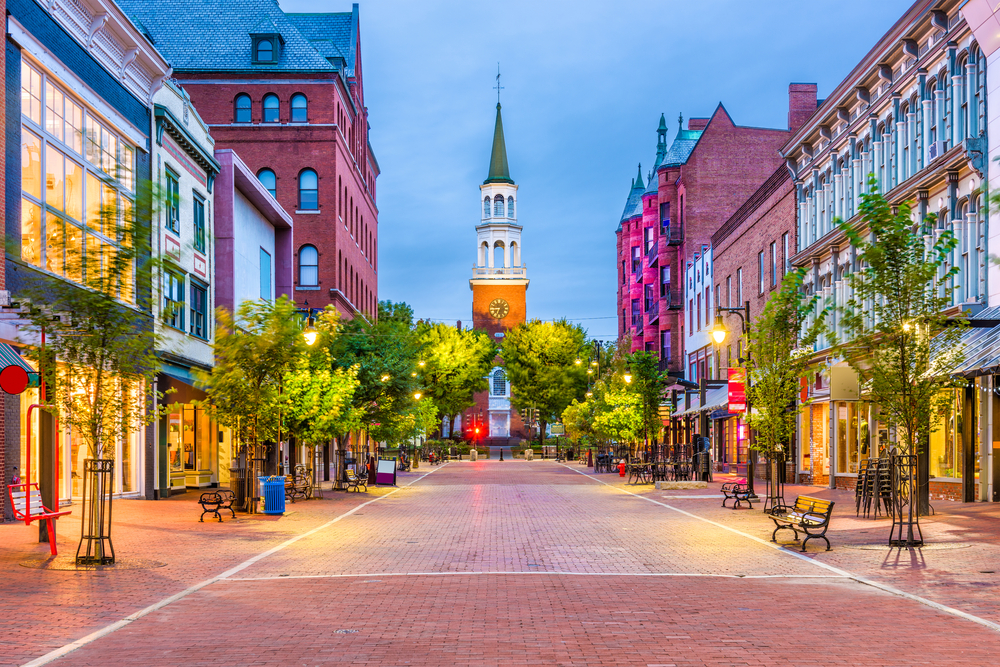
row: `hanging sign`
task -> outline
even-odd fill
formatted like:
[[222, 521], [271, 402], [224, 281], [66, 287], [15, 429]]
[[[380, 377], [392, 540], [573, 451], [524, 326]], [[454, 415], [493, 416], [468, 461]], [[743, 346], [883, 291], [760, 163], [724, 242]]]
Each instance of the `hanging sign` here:
[[800, 395], [799, 397], [800, 403], [806, 403], [808, 399], [808, 379], [804, 378], [799, 378], [800, 390]]
[[743, 368], [728, 368], [728, 401], [729, 413], [746, 413], [746, 370]]

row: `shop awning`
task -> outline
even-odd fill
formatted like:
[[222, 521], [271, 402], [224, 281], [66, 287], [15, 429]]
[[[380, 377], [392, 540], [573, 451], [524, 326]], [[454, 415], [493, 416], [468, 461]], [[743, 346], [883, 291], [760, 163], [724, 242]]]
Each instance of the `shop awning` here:
[[713, 411], [724, 407], [728, 407], [728, 386], [722, 386], [709, 389], [706, 396], [706, 400], [704, 405], [699, 405], [700, 401], [700, 394], [692, 392], [686, 395], [691, 401], [692, 405], [681, 411], [674, 413], [673, 417], [678, 417], [696, 414], [706, 411]]
[[0, 342], [0, 389], [9, 394], [19, 394], [29, 387], [38, 387], [40, 383], [40, 376], [37, 370], [30, 365], [13, 347], [8, 344]]
[[[1000, 372], [1000, 325], [995, 324], [1000, 318], [1000, 308], [995, 307], [982, 310], [969, 318], [969, 327], [962, 333], [961, 344], [963, 358], [961, 362], [947, 371], [954, 375], [972, 377]], [[947, 363], [943, 364], [947, 368]]]

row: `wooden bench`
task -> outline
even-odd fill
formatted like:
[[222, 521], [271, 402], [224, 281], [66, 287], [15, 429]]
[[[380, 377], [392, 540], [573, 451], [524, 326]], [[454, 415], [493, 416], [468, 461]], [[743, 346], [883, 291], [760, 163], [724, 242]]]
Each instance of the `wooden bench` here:
[[49, 539], [51, 556], [57, 556], [57, 547], [54, 520], [61, 516], [70, 514], [71, 510], [63, 511], [52, 511], [43, 504], [38, 483], [8, 485], [8, 493], [15, 520], [24, 521], [26, 525], [37, 520], [45, 521]]
[[807, 496], [798, 496], [792, 506], [784, 505], [777, 505], [768, 512], [776, 527], [772, 535], [772, 542], [776, 542], [776, 534], [779, 530], [787, 528], [793, 530], [798, 542], [800, 529], [807, 537], [802, 542], [801, 551], [805, 553], [808, 540], [814, 538], [821, 538], [827, 543], [827, 552], [831, 549], [829, 541], [825, 535], [829, 525], [835, 502]]
[[347, 485], [347, 492], [352, 490], [360, 492], [360, 487], [364, 487], [364, 491], [367, 492], [367, 475], [360, 476], [352, 469], [348, 468], [345, 472], [345, 476]]
[[230, 510], [232, 518], [236, 518], [232, 505], [235, 499], [235, 493], [229, 490], [224, 489], [215, 491], [201, 493], [198, 503], [204, 508], [199, 521], [202, 522], [205, 514], [212, 514], [222, 523], [222, 518], [219, 512], [221, 510]]
[[738, 509], [744, 501], [752, 510], [752, 504], [750, 498], [751, 492], [746, 480], [740, 480], [733, 482], [724, 483], [721, 488], [724, 498], [722, 506], [726, 508], [726, 503], [730, 498], [736, 501], [733, 506], [733, 509]]
[[292, 474], [286, 477], [285, 490], [285, 497], [294, 503], [297, 498], [308, 499], [312, 497], [313, 490], [311, 470], [300, 464], [295, 466]]

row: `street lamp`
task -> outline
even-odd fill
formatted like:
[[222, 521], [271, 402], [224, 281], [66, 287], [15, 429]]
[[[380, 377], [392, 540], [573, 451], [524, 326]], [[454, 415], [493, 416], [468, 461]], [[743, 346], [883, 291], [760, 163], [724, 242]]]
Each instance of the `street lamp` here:
[[632, 375], [628, 373], [627, 373], [623, 375], [623, 378], [626, 384], [630, 384], [632, 381]]
[[[720, 345], [724, 342], [728, 332], [722, 321], [722, 313], [733, 314], [737, 315], [741, 321], [741, 329], [744, 336], [748, 336], [748, 327], [750, 322], [749, 301], [746, 301], [743, 307], [716, 307], [716, 320], [711, 333], [716, 343]], [[754, 471], [755, 465], [753, 451], [749, 448], [752, 436], [752, 431], [747, 424], [747, 446], [748, 450], [747, 463], [747, 483], [751, 499], [756, 497], [754, 486]], [[746, 379], [747, 389], [749, 389], [750, 379], [749, 365], [750, 359], [750, 353], [748, 348], [745, 356], [738, 359], [746, 371]], [[749, 415], [751, 409], [749, 394], [746, 398], [746, 414]]]
[[307, 345], [312, 346], [317, 339], [319, 332], [314, 326], [313, 322], [312, 309], [309, 308], [308, 301], [304, 301], [304, 306], [308, 314], [306, 327], [303, 331], [303, 335]]

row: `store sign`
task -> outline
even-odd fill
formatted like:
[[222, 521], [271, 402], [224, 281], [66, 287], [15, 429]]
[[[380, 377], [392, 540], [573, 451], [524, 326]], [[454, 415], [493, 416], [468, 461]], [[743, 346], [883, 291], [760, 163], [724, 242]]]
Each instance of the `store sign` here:
[[728, 368], [728, 408], [730, 413], [742, 413], [746, 412], [746, 370], [743, 368]]

